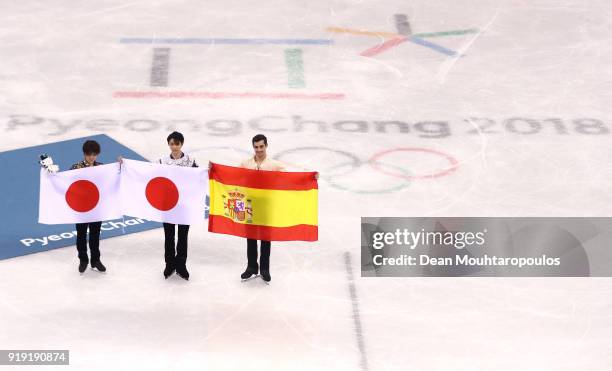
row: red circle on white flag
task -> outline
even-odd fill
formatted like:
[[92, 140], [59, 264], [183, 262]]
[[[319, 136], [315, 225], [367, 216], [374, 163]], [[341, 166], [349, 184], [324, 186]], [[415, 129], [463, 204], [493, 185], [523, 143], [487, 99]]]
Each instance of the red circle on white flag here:
[[65, 195], [66, 201], [70, 208], [78, 212], [86, 212], [95, 208], [99, 200], [99, 191], [97, 187], [93, 182], [86, 180], [79, 180], [72, 183], [68, 188]]
[[162, 211], [168, 211], [175, 207], [179, 199], [179, 191], [175, 184], [169, 179], [165, 177], [157, 177], [150, 180], [147, 185], [145, 192], [148, 202], [155, 208]]

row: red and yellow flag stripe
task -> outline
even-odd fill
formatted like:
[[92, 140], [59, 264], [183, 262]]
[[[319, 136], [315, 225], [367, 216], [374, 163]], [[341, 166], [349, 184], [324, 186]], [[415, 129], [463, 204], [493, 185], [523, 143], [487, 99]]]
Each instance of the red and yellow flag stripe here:
[[318, 186], [314, 172], [285, 172], [254, 170], [213, 164], [209, 174], [210, 207], [209, 218], [209, 231], [254, 239], [282, 241], [292, 240], [313, 241], [318, 240]]

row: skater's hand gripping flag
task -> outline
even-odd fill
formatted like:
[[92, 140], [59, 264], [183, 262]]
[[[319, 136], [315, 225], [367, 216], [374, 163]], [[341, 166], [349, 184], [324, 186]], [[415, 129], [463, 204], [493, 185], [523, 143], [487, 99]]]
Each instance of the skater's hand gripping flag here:
[[119, 194], [120, 175], [118, 164], [103, 165], [67, 171], [51, 174], [45, 169], [41, 169], [40, 176], [39, 211], [39, 223], [48, 224], [61, 224], [93, 222], [120, 218], [122, 214], [120, 205], [117, 201]]
[[287, 172], [255, 170], [212, 164], [209, 174], [210, 202], [209, 231], [254, 239], [276, 241], [300, 240], [305, 241], [316, 241], [318, 237], [318, 184], [314, 172]]
[[154, 221], [188, 225], [196, 224], [205, 220], [205, 200], [207, 189], [207, 169], [164, 165], [139, 161], [123, 159], [121, 174], [121, 196], [120, 200], [124, 214]]

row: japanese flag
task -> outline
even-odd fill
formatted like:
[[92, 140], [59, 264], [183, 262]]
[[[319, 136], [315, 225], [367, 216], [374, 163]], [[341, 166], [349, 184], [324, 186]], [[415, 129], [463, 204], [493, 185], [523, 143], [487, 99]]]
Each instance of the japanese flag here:
[[115, 219], [122, 216], [121, 208], [118, 201], [120, 181], [120, 177], [118, 163], [72, 170], [51, 174], [41, 168], [40, 179], [39, 210], [39, 223], [48, 224], [60, 224], [92, 222]]
[[208, 185], [208, 178], [207, 169], [175, 166], [130, 160], [124, 160], [121, 177], [121, 201], [124, 214], [154, 221], [189, 225], [205, 221], [205, 201]]

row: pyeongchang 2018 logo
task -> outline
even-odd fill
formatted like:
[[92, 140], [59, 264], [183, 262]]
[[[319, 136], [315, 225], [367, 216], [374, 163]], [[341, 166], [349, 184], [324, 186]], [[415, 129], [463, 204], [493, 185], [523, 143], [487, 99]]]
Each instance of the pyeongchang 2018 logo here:
[[[343, 92], [317, 92], [307, 91], [307, 81], [304, 67], [305, 63], [303, 47], [329, 47], [335, 43], [334, 39], [294, 38], [183, 38], [161, 37], [126, 37], [119, 40], [120, 44], [133, 45], [152, 45], [149, 86], [134, 90], [113, 92], [113, 98], [119, 98], [222, 99], [232, 98], [237, 99], [290, 99], [313, 100], [343, 100], [347, 95]], [[212, 45], [219, 46], [251, 48], [263, 45], [274, 45], [282, 47], [287, 76], [286, 75], [287, 86], [281, 91], [193, 91], [171, 90], [169, 76], [171, 65], [172, 46], [178, 45], [195, 47]], [[406, 14], [394, 14], [395, 32], [366, 30], [354, 28], [328, 27], [326, 31], [333, 34], [346, 34], [359, 36], [374, 37], [379, 41], [382, 37], [383, 41], [359, 53], [363, 57], [373, 57], [407, 42], [421, 46], [448, 57], [456, 58], [463, 57], [462, 53], [443, 46], [431, 40], [452, 36], [460, 36], [480, 33], [478, 29], [474, 28], [413, 33], [411, 25]]]

